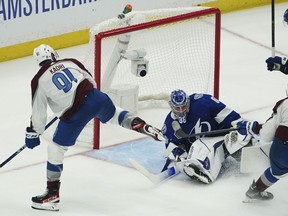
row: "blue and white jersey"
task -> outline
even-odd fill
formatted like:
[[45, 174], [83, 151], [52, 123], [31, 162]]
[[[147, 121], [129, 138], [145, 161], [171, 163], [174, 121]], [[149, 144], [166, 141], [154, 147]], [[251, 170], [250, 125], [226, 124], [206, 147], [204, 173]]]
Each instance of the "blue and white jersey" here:
[[[229, 108], [224, 104], [212, 96], [207, 94], [193, 94], [189, 96], [190, 98], [190, 103], [189, 112], [187, 115], [187, 119], [186, 123], [180, 124], [182, 130], [186, 133], [191, 134], [210, 131], [228, 128], [232, 127], [231, 122], [235, 121], [240, 119], [241, 117], [238, 113], [233, 110]], [[170, 142], [174, 143], [175, 145], [186, 144], [191, 144], [198, 138], [177, 138], [174, 134], [174, 130], [172, 127], [172, 122], [177, 120], [171, 111], [167, 116], [164, 123], [162, 130], [163, 135], [166, 137], [166, 148]]]

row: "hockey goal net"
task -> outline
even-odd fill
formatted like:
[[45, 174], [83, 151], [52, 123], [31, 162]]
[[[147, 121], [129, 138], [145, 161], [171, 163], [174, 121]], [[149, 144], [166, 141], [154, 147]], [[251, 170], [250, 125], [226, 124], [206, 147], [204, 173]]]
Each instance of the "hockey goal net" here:
[[[167, 105], [167, 101], [172, 90], [179, 89], [183, 89], [187, 94], [198, 93], [211, 93], [218, 99], [219, 87], [219, 64], [220, 42], [220, 12], [217, 8], [197, 7], [190, 7], [188, 8], [165, 9], [157, 10], [132, 12], [125, 15], [125, 17], [112, 19], [106, 21], [98, 24], [90, 30], [90, 39], [87, 57], [84, 59], [84, 63], [90, 71], [94, 71], [98, 89], [108, 93], [116, 105], [134, 112], [144, 107], [159, 106]], [[96, 119], [92, 125], [93, 135], [86, 135], [82, 133], [80, 139], [84, 139], [94, 137], [93, 139], [86, 142], [93, 142], [94, 149], [100, 148], [99, 141], [99, 123]]]

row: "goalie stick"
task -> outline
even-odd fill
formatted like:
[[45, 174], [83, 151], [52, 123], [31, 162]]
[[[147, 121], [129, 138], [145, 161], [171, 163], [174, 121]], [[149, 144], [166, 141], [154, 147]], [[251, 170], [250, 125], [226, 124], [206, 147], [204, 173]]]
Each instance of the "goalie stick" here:
[[[9, 157], [4, 161], [0, 164], [0, 168], [1, 168], [16, 156], [26, 148], [26, 145], [24, 145], [21, 147]], [[51, 126], [51, 125], [59, 118], [55, 117], [45, 126], [45, 130]]]
[[226, 133], [232, 131], [238, 130], [238, 127], [235, 127], [224, 129], [215, 130], [211, 131], [203, 132], [192, 134], [188, 134], [183, 131], [180, 126], [178, 122], [177, 121], [173, 121], [172, 124], [172, 128], [174, 129], [174, 133], [176, 137], [181, 138], [187, 138], [199, 136], [208, 135], [212, 135]]
[[[153, 183], [157, 185], [161, 183], [174, 177], [180, 173], [179, 169], [174, 165], [170, 167], [158, 174], [155, 174], [148, 171], [147, 169], [134, 159], [131, 159], [130, 157], [129, 161], [132, 166], [146, 177]], [[196, 177], [202, 182], [206, 184], [209, 184], [209, 180], [205, 177], [198, 174], [193, 170], [195, 169], [190, 169], [189, 171], [190, 175], [192, 175]], [[183, 161], [181, 162], [177, 162], [180, 163], [184, 163], [187, 161]]]
[[180, 173], [176, 166], [169, 167], [169, 168], [158, 174], [154, 174], [150, 172], [143, 166], [134, 159], [130, 158], [129, 161], [132, 166], [146, 177], [152, 182], [152, 183], [157, 184], [164, 182], [164, 181], [169, 179], [175, 176]]

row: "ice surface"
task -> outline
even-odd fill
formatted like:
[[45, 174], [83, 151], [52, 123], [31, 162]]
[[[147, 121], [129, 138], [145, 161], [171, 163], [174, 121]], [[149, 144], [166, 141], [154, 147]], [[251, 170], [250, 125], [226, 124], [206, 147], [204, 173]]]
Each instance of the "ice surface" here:
[[[119, 128], [104, 125], [102, 129], [101, 143], [103, 155], [96, 160], [93, 154], [101, 154], [101, 152], [92, 152], [87, 147], [75, 146], [70, 148], [65, 159], [61, 190], [61, 208], [57, 215], [66, 216], [80, 215], [117, 216], [145, 216], [150, 215], [167, 216], [189, 215], [256, 216], [287, 215], [287, 179], [281, 180], [269, 189], [276, 196], [271, 202], [252, 204], [242, 204], [244, 194], [253, 179], [258, 177], [261, 173], [246, 175], [239, 173], [239, 164], [232, 160], [225, 163], [226, 170], [221, 173], [219, 179], [211, 185], [196, 184], [184, 178], [178, 178], [172, 179], [157, 187], [133, 168], [127, 167], [127, 160], [131, 155], [136, 157], [147, 166], [152, 172], [158, 172], [164, 159], [161, 154], [163, 146], [148, 139], [144, 139], [136, 133]], [[220, 99], [230, 107], [240, 112], [245, 118], [257, 120], [263, 122], [270, 116], [272, 108], [276, 101], [285, 97], [285, 91], [288, 79], [284, 74], [277, 72], [268, 72], [266, 68], [265, 59], [271, 55], [271, 24], [270, 5], [258, 8], [230, 13], [222, 15], [221, 48], [221, 56]], [[24, 130], [29, 122], [30, 112], [30, 81], [38, 68], [31, 56], [19, 59], [0, 63], [1, 120], [0, 133], [0, 160], [3, 161], [24, 144]], [[31, 197], [42, 193], [45, 189], [46, 175], [46, 144], [44, 140], [42, 145], [32, 150], [26, 149], [0, 170], [1, 216], [47, 215], [52, 213], [33, 210], [30, 206]], [[287, 38], [288, 34], [288, 28], [284, 28], [282, 21], [283, 12], [288, 8], [288, 3], [276, 4], [276, 54], [288, 54]], [[160, 127], [167, 110], [158, 109], [138, 114], [153, 125]], [[58, 51], [61, 56], [83, 59], [87, 45], [83, 45]], [[150, 159], [145, 161], [146, 157]]]

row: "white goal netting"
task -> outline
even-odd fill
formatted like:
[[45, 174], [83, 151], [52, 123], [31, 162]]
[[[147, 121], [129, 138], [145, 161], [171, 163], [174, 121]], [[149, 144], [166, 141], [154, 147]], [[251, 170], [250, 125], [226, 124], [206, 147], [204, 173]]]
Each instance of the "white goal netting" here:
[[[195, 7], [187, 8], [163, 9], [147, 11], [138, 11], [127, 13], [124, 19], [114, 18], [95, 25], [90, 31], [90, 39], [86, 57], [84, 59], [84, 64], [94, 75], [97, 83], [101, 90], [109, 94], [116, 105], [129, 110], [135, 113], [139, 109], [155, 106], [167, 106], [167, 101], [172, 90], [179, 89], [185, 90], [189, 94], [196, 93], [209, 93], [218, 97], [219, 81], [219, 58], [220, 36], [220, 12], [217, 8]], [[93, 122], [84, 129], [79, 138], [79, 142], [86, 143], [94, 143], [94, 148], [99, 148], [99, 128], [94, 129]], [[144, 61], [147, 74], [142, 77], [136, 76], [134, 66]], [[143, 56], [129, 57], [125, 55], [131, 51], [139, 51], [140, 49], [145, 51]]]

